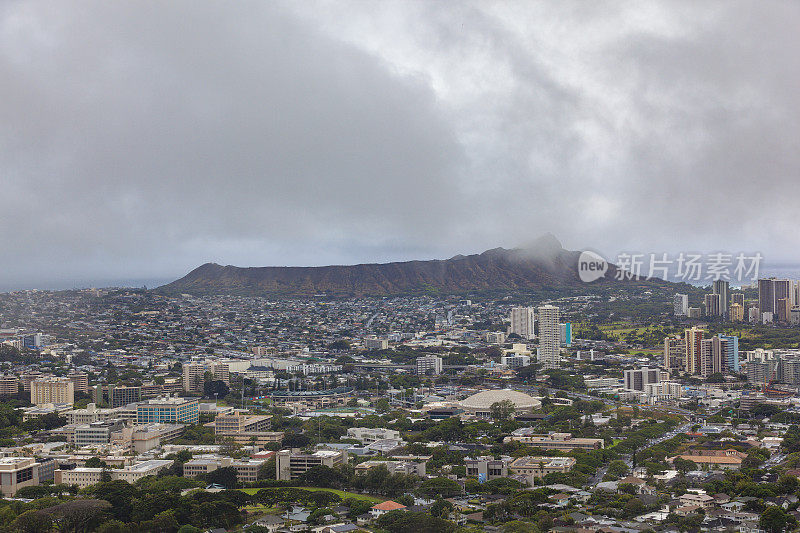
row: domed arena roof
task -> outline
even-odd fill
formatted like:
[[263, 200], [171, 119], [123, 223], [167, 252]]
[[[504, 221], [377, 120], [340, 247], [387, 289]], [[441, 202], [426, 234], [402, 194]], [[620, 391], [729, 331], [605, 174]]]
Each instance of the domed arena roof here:
[[510, 400], [514, 405], [516, 409], [535, 409], [541, 407], [540, 401], [526, 394], [516, 391], [507, 389], [501, 390], [488, 390], [477, 393], [465, 399], [461, 403], [462, 407], [469, 410], [485, 410], [490, 408], [492, 404], [506, 400]]

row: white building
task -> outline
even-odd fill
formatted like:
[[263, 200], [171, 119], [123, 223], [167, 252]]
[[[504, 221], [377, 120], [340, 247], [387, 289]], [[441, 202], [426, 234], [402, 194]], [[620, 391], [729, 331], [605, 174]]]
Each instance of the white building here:
[[510, 316], [510, 321], [509, 334], [517, 334], [523, 339], [531, 339], [535, 338], [535, 320], [534, 309], [531, 307], [515, 307], [511, 309]]
[[519, 368], [531, 365], [530, 364], [530, 357], [526, 355], [521, 355], [510, 354], [501, 356], [501, 364], [509, 367], [510, 368]]
[[661, 369], [655, 368], [642, 367], [638, 369], [624, 370], [624, 387], [629, 390], [641, 391], [645, 391], [645, 387], [649, 384], [653, 383], [657, 383], [661, 381]]
[[654, 405], [659, 403], [666, 402], [681, 398], [682, 394], [682, 387], [680, 383], [669, 381], [662, 381], [655, 383], [648, 383], [645, 387], [644, 391], [647, 396], [647, 400], [649, 404]]
[[688, 295], [684, 294], [675, 294], [674, 299], [674, 316], [687, 316], [689, 308], [688, 301]]
[[371, 428], [355, 427], [347, 429], [347, 438], [355, 439], [365, 444], [370, 444], [382, 440], [388, 439], [401, 440], [400, 431], [382, 428]]
[[363, 339], [364, 347], [368, 350], [384, 350], [388, 349], [389, 344], [388, 339], [381, 339], [374, 336], [368, 336]]
[[435, 355], [429, 355], [416, 358], [416, 372], [420, 375], [439, 375], [442, 371], [442, 358]]

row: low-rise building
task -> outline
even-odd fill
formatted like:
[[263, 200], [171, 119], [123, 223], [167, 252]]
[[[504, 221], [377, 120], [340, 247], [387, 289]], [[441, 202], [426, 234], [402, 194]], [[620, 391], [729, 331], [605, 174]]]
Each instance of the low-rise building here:
[[258, 480], [258, 473], [260, 469], [266, 462], [265, 460], [255, 460], [251, 459], [249, 460], [245, 459], [232, 462], [231, 465], [237, 472], [237, 479], [239, 482], [246, 483], [254, 482]]
[[508, 477], [508, 468], [507, 461], [500, 459], [496, 459], [493, 457], [484, 457], [472, 458], [468, 457], [464, 460], [466, 468], [466, 475], [475, 477], [482, 481], [486, 481], [504, 477]]
[[83, 409], [72, 409], [63, 413], [66, 419], [68, 424], [88, 424], [94, 422], [107, 420], [115, 418], [120, 418], [120, 413], [118, 409], [114, 409], [98, 408], [95, 403], [90, 403]]
[[170, 423], [197, 424], [199, 420], [199, 413], [198, 400], [193, 398], [184, 398], [164, 397], [144, 401], [137, 404], [137, 423], [141, 424], [154, 423]]
[[382, 428], [371, 428], [355, 427], [347, 429], [347, 438], [353, 439], [365, 444], [370, 444], [382, 440], [388, 439], [401, 440], [400, 431]]
[[102, 480], [103, 468], [95, 467], [75, 467], [77, 468], [67, 470], [57, 469], [54, 472], [54, 484], [76, 485], [80, 488], [84, 488], [98, 483]]
[[39, 464], [34, 458], [22, 457], [2, 457], [0, 460], [0, 490], [5, 497], [13, 496], [19, 489], [28, 486], [34, 486], [39, 484], [39, 477], [38, 472]]
[[395, 460], [369, 460], [358, 464], [355, 468], [356, 473], [362, 473], [376, 467], [385, 466], [389, 472], [393, 474], [398, 473], [423, 477], [426, 475], [426, 462], [403, 461]]
[[544, 434], [517, 435], [515, 430], [511, 435], [504, 438], [504, 442], [511, 442], [516, 441], [531, 446], [547, 449], [552, 449], [565, 451], [580, 450], [604, 449], [604, 440], [596, 438], [574, 438], [571, 433], [561, 433], [555, 432], [544, 435]]
[[107, 421], [99, 421], [88, 424], [76, 425], [73, 435], [75, 447], [100, 444], [107, 444], [111, 442], [111, 436], [113, 432], [118, 431], [122, 429], [122, 420], [109, 420]]
[[285, 433], [269, 431], [271, 424], [271, 416], [265, 415], [253, 415], [243, 410], [236, 410], [230, 413], [219, 414], [214, 421], [206, 425], [214, 428], [216, 438], [218, 442], [231, 440], [238, 444], [245, 444], [264, 445], [281, 441]]
[[536, 478], [541, 478], [550, 473], [565, 473], [570, 471], [576, 464], [576, 459], [572, 457], [548, 457], [526, 456], [515, 459], [508, 467], [512, 473], [527, 476], [529, 485], [533, 485]]
[[371, 508], [370, 513], [375, 520], [384, 514], [392, 511], [405, 510], [406, 506], [390, 500], [377, 504]]
[[291, 480], [296, 479], [311, 468], [321, 465], [327, 466], [332, 468], [346, 462], [347, 460], [347, 455], [345, 451], [323, 450], [319, 450], [309, 454], [297, 452], [290, 450], [282, 450], [276, 453], [276, 478], [279, 480]]
[[122, 480], [132, 484], [147, 476], [155, 475], [162, 470], [168, 468], [173, 464], [173, 460], [157, 460], [153, 459], [142, 462], [119, 469], [109, 470], [112, 480]]
[[671, 462], [678, 457], [695, 463], [699, 465], [705, 464], [712, 468], [729, 469], [737, 469], [741, 467], [742, 462], [747, 456], [747, 454], [734, 449], [728, 449], [724, 450], [692, 450], [688, 453], [679, 455], [668, 460]]

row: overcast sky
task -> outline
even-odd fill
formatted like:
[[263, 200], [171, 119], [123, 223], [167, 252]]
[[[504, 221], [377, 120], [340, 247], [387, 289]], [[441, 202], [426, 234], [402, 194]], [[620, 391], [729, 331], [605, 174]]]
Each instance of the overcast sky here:
[[5, 0], [0, 6], [0, 287], [41, 286], [111, 280], [179, 277], [205, 261], [245, 266], [312, 265], [434, 258], [521, 245], [551, 231], [570, 249], [592, 247], [611, 255], [619, 251], [761, 251], [768, 261], [800, 261], [797, 211], [800, 183], [800, 3], [772, 1], [566, 2], [303, 2], [115, 1], [47, 2]]

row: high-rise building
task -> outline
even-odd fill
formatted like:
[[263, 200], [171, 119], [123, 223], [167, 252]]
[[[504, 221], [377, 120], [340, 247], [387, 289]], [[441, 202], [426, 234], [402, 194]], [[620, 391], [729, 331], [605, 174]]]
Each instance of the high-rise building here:
[[638, 369], [626, 370], [624, 372], [624, 385], [626, 389], [640, 391], [644, 391], [648, 384], [660, 382], [660, 376], [661, 372], [658, 368], [652, 369], [647, 367], [643, 367]]
[[535, 338], [535, 333], [534, 329], [535, 325], [535, 321], [534, 308], [530, 307], [515, 307], [511, 309], [510, 316], [510, 323], [509, 334], [516, 334], [525, 339], [531, 339]]
[[700, 341], [701, 347], [700, 364], [700, 373], [702, 377], [706, 378], [713, 374], [729, 372], [729, 367], [733, 365], [728, 362], [728, 358], [730, 350], [730, 342], [728, 337], [715, 336], [708, 339], [704, 339]]
[[773, 279], [758, 279], [758, 306], [760, 313], [769, 312], [773, 312], [774, 308], [774, 292]]
[[416, 370], [418, 375], [439, 375], [442, 371], [442, 358], [435, 355], [428, 355], [426, 356], [418, 357], [416, 360]]
[[796, 303], [797, 291], [796, 289], [797, 285], [792, 280], [782, 279], [768, 278], [758, 280], [759, 298], [759, 309], [761, 314], [769, 312], [776, 318], [779, 314], [779, 300], [786, 299], [789, 305], [789, 310]]
[[89, 392], [88, 387], [88, 374], [84, 372], [74, 371], [67, 375], [68, 378], [73, 381], [76, 392], [87, 393]]
[[736, 322], [744, 322], [744, 309], [742, 305], [738, 303], [732, 303], [729, 309], [729, 320]]
[[739, 357], [739, 340], [737, 336], [732, 336], [718, 335], [723, 342], [723, 345], [726, 351], [725, 359], [727, 367], [727, 371], [738, 373], [741, 371]]
[[791, 303], [789, 298], [778, 298], [775, 303], [775, 313], [774, 318], [777, 322], [786, 323], [790, 322], [790, 317]]
[[226, 385], [230, 385], [230, 371], [229, 366], [227, 363], [216, 361], [208, 363], [206, 366], [211, 373], [212, 373], [214, 380], [223, 381]]
[[183, 389], [187, 392], [203, 392], [205, 367], [203, 364], [195, 362], [187, 362], [183, 364]]
[[773, 280], [774, 294], [774, 300], [776, 305], [776, 309], [772, 312], [777, 313], [777, 303], [781, 299], [787, 299], [791, 306], [794, 302], [794, 298], [795, 294], [793, 281], [786, 279], [777, 279]]
[[721, 299], [719, 294], [711, 294], [706, 294], [704, 299], [705, 307], [705, 312], [706, 316], [721, 316]]
[[794, 358], [782, 360], [781, 371], [781, 382], [795, 386], [800, 385], [800, 359]]
[[98, 385], [93, 388], [93, 399], [96, 404], [106, 403], [112, 408], [125, 406], [139, 401], [142, 395], [141, 393], [142, 387], [136, 386], [114, 385], [116, 384], [106, 385]]
[[685, 371], [685, 339], [678, 336], [679, 337], [666, 337], [664, 340], [664, 367], [670, 372]]
[[687, 316], [689, 307], [688, 300], [688, 295], [684, 294], [675, 294], [674, 299], [674, 316]]
[[725, 280], [720, 279], [713, 281], [712, 288], [713, 294], [719, 295], [719, 315], [727, 316], [730, 303], [729, 298], [729, 282]]
[[743, 292], [732, 292], [731, 295], [731, 304], [735, 303], [741, 305], [744, 309], [745, 305], [745, 296]]
[[685, 362], [684, 367], [686, 372], [690, 374], [698, 374], [701, 370], [701, 364], [700, 360], [701, 352], [701, 342], [704, 337], [705, 331], [696, 327], [684, 330], [685, 356]]
[[107, 393], [107, 400], [109, 405], [113, 408], [128, 405], [140, 401], [141, 397], [141, 387], [133, 386], [109, 385]]
[[571, 323], [560, 323], [561, 339], [561, 344], [568, 347], [572, 345], [572, 332]]
[[0, 375], [0, 396], [16, 396], [19, 392], [19, 388], [20, 382], [18, 377], [14, 375]]
[[53, 404], [74, 404], [74, 383], [68, 378], [63, 378], [52, 378], [38, 379], [31, 382], [31, 401], [34, 405]]
[[746, 367], [746, 373], [749, 382], [759, 385], [764, 385], [778, 378], [778, 372], [779, 360], [775, 359], [766, 359], [761, 361], [757, 360], [748, 361]]
[[542, 364], [544, 369], [554, 369], [560, 367], [560, 345], [561, 335], [559, 317], [559, 308], [551, 305], [545, 305], [538, 308], [539, 320], [539, 337], [538, 362]]

